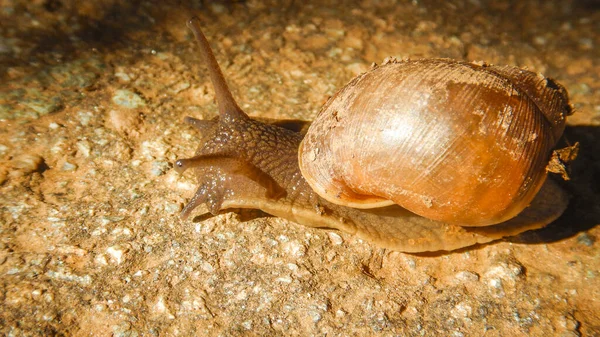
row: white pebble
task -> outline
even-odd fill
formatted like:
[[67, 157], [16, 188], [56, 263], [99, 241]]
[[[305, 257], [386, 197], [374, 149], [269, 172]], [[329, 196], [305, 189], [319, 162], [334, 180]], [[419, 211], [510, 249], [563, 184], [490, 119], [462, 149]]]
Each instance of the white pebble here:
[[170, 214], [180, 213], [179, 212], [183, 209], [182, 204], [178, 203], [174, 203], [168, 202], [165, 205], [165, 211]]
[[466, 271], [460, 271], [462, 272], [458, 272], [455, 276], [456, 280], [459, 281], [464, 282], [462, 281], [471, 282], [475, 282], [479, 280], [479, 276], [476, 274], [472, 272]]
[[494, 297], [499, 298], [503, 298], [505, 295], [505, 293], [502, 280], [499, 278], [490, 278], [487, 283], [490, 288], [490, 292]]
[[107, 247], [106, 252], [110, 255], [112, 262], [113, 260], [116, 264], [120, 264], [123, 260], [124, 255], [126, 251], [126, 250], [119, 246], [112, 246], [108, 248]]
[[144, 157], [148, 159], [161, 159], [165, 158], [166, 153], [168, 149], [168, 147], [165, 143], [160, 140], [154, 141], [144, 141], [141, 145], [141, 152]]
[[151, 172], [153, 176], [160, 176], [166, 173], [170, 168], [169, 163], [164, 161], [155, 161], [152, 163], [152, 167]]
[[74, 164], [67, 161], [65, 161], [61, 169], [63, 170], [61, 171], [73, 171], [77, 169], [77, 165]]
[[146, 104], [145, 100], [137, 94], [131, 91], [124, 89], [116, 90], [116, 91], [112, 98], [112, 102], [118, 105], [126, 108], [133, 109], [141, 107]]
[[92, 231], [91, 236], [99, 236], [107, 232], [107, 229], [104, 227], [98, 227]]
[[153, 308], [156, 312], [161, 313], [163, 313], [167, 311], [167, 308], [165, 304], [164, 299], [162, 296], [160, 296], [157, 301], [154, 305]]
[[91, 120], [93, 116], [94, 115], [90, 112], [89, 111], [87, 112], [80, 111], [79, 113], [78, 111], [79, 122], [80, 120], [81, 125], [86, 126], [88, 125]]
[[485, 274], [486, 277], [498, 277], [505, 280], [514, 280], [518, 278], [523, 272], [523, 268], [520, 264], [512, 262], [501, 262], [492, 266]]
[[209, 263], [205, 261], [204, 261], [201, 266], [201, 269], [206, 272], [208, 273], [212, 273], [214, 271], [214, 267]]
[[67, 146], [65, 142], [67, 140], [63, 138], [59, 138], [50, 149], [51, 153], [56, 154], [63, 153], [65, 150]]
[[488, 284], [490, 287], [499, 289], [502, 288], [502, 280], [498, 278], [491, 278], [488, 282]]
[[294, 280], [290, 277], [292, 276], [282, 276], [284, 277], [280, 277], [275, 280], [278, 282], [284, 283], [288, 284], [292, 282]]
[[34, 154], [23, 154], [16, 157], [12, 160], [12, 166], [17, 169], [26, 173], [30, 173], [38, 170], [41, 165], [44, 161], [42, 157], [38, 155]]
[[329, 238], [333, 245], [339, 245], [343, 243], [343, 241], [342, 237], [338, 234], [334, 232], [328, 232], [328, 234]]
[[118, 227], [114, 229], [113, 229], [111, 233], [112, 235], [117, 236], [124, 236], [128, 237], [132, 236], [133, 233], [132, 232], [129, 228], [125, 227]]
[[122, 71], [118, 71], [114, 73], [115, 77], [116, 77], [124, 82], [129, 82], [131, 79], [131, 77], [126, 73]]
[[89, 157], [90, 155], [91, 150], [91, 146], [89, 142], [86, 140], [82, 140], [78, 142], [77, 141], [76, 145], [79, 154], [80, 154], [84, 157]]
[[316, 323], [320, 321], [322, 317], [320, 314], [320, 313], [313, 311], [309, 311], [308, 313], [314, 323]]
[[156, 313], [160, 314], [165, 315], [170, 319], [174, 319], [175, 317], [171, 314], [166, 305], [163, 297], [159, 296], [157, 301], [153, 306], [152, 308]]
[[247, 294], [245, 290], [243, 290], [236, 295], [236, 299], [239, 301], [242, 301], [246, 299], [247, 298]]
[[79, 256], [83, 256], [88, 253], [87, 252], [87, 251], [83, 249], [76, 246], [68, 245], [59, 245], [56, 250], [58, 253], [68, 255], [66, 254], [71, 254]]
[[284, 251], [288, 254], [294, 257], [298, 258], [304, 256], [306, 252], [306, 247], [298, 241], [294, 240], [295, 241], [286, 242], [283, 246]]
[[92, 279], [90, 275], [81, 275], [83, 276], [72, 274], [63, 270], [55, 271], [50, 270], [46, 274], [49, 278], [65, 281], [67, 281], [79, 283], [84, 285], [88, 285], [92, 283]]
[[241, 324], [245, 329], [250, 330], [252, 329], [252, 321], [248, 320], [248, 321], [241, 322], [243, 323]]
[[456, 318], [468, 318], [472, 313], [472, 307], [467, 304], [463, 302], [458, 303], [455, 307], [451, 309], [451, 315]]

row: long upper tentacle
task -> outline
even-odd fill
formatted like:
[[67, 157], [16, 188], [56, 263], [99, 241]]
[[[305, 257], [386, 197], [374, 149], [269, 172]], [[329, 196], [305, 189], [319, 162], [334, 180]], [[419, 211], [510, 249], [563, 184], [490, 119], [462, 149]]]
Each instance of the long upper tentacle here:
[[199, 17], [193, 17], [188, 21], [187, 25], [192, 31], [200, 48], [200, 53], [204, 61], [207, 65], [210, 77], [214, 87], [219, 111], [220, 120], [226, 123], [232, 120], [249, 118], [241, 109], [237, 104], [230, 91], [219, 66], [207, 40], [201, 30]]

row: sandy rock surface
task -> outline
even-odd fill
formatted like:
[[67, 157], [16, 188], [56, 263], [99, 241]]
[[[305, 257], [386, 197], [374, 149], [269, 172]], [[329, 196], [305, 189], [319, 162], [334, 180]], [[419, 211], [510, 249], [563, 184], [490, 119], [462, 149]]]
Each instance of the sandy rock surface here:
[[[347, 1], [342, 5], [332, 1], [193, 1], [136, 1], [0, 0], [0, 334], [8, 336], [267, 336], [290, 335], [345, 336], [600, 336], [600, 144], [600, 7], [596, 1]], [[562, 184], [574, 196], [566, 213], [547, 228], [500, 241], [455, 252], [411, 255], [382, 249], [341, 232], [311, 229], [252, 210], [225, 212], [215, 217], [195, 213], [194, 219], [183, 221], [177, 215], [196, 189], [193, 174], [178, 175], [172, 168], [175, 159], [192, 156], [200, 136], [182, 121], [184, 117], [211, 118], [216, 115], [215, 95], [185, 22], [192, 15], [198, 15], [238, 102], [251, 116], [311, 120], [328, 97], [349, 80], [390, 56], [398, 58], [446, 57], [528, 67], [556, 79], [566, 87], [578, 112], [569, 119], [566, 137], [581, 144], [581, 154], [572, 167], [572, 180]]]

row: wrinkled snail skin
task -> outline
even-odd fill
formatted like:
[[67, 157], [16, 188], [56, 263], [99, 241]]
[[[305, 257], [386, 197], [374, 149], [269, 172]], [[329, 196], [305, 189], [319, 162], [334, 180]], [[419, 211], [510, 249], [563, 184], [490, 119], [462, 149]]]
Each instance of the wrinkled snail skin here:
[[[561, 133], [568, 110], [548, 117], [536, 111], [530, 121], [521, 124], [537, 126], [512, 133], [513, 123], [503, 127], [502, 121], [513, 118], [513, 111], [524, 106], [533, 111], [543, 105], [568, 107], [566, 93], [557, 94], [563, 87], [552, 84], [559, 91], [551, 91], [536, 83], [538, 96], [559, 98], [547, 103], [531, 97], [532, 93], [510, 84], [510, 80], [494, 73], [505, 71], [500, 67], [493, 67], [479, 75], [481, 66], [448, 60], [428, 60], [393, 63], [378, 67], [354, 79], [327, 102], [304, 138], [290, 122], [263, 122], [248, 117], [234, 101], [197, 19], [193, 18], [188, 23], [195, 36], [215, 89], [220, 116], [212, 120], [200, 120], [189, 117], [184, 120], [201, 132], [202, 140], [193, 158], [177, 160], [175, 167], [180, 172], [193, 168], [200, 186], [180, 215], [185, 219], [200, 205], [214, 214], [229, 208], [254, 208], [307, 226], [339, 229], [388, 249], [409, 252], [451, 250], [497, 239], [544, 226], [562, 214], [567, 204], [567, 194], [549, 179], [545, 182], [545, 162]], [[386, 161], [395, 152], [405, 151], [406, 146], [417, 146], [412, 154], [422, 154], [439, 144], [449, 145], [449, 150], [468, 153], [478, 149], [490, 154], [485, 161], [482, 156], [458, 160], [449, 151], [434, 157], [433, 162], [452, 159], [447, 169], [440, 169], [430, 164], [422, 170], [402, 174], [423, 185], [438, 185], [470, 202], [466, 208], [479, 208], [478, 197], [464, 196], [475, 176], [501, 190], [503, 185], [513, 199], [505, 203], [496, 200], [492, 204], [522, 203], [518, 207], [504, 206], [498, 214], [486, 215], [490, 219], [471, 221], [423, 217], [391, 203], [390, 199], [407, 208], [386, 190], [377, 195], [366, 181], [371, 178], [362, 165], [386, 178], [396, 178], [397, 174], [383, 172], [389, 168], [404, 168], [420, 156], [398, 159], [393, 163]], [[441, 196], [430, 197], [430, 192], [416, 192], [404, 187], [391, 187], [407, 195], [416, 194], [418, 205], [425, 205], [425, 209], [441, 209]], [[452, 95], [466, 93], [464, 100], [471, 105], [469, 126], [461, 130], [460, 99]], [[421, 141], [417, 139], [397, 145], [396, 140], [432, 133], [444, 136], [457, 130], [460, 136], [455, 139], [447, 136]], [[468, 218], [474, 216], [457, 205], [461, 202], [447, 202], [453, 208], [443, 216]], [[403, 120], [420, 114], [428, 116], [424, 123], [430, 128], [419, 129]], [[448, 79], [453, 72], [470, 74], [452, 87], [448, 81], [442, 86], [438, 78]], [[532, 155], [537, 161], [528, 168], [515, 170], [522, 160], [514, 159]], [[481, 76], [495, 79], [497, 83], [482, 91], [477, 88]], [[496, 145], [492, 135], [508, 133], [509, 145]], [[413, 81], [403, 66], [431, 76]], [[314, 162], [321, 164], [327, 162], [348, 163], [348, 167], [311, 167]], [[467, 175], [466, 163], [484, 162], [475, 174]], [[509, 169], [501, 167], [497, 157], [512, 159], [508, 177], [501, 176]], [[357, 144], [366, 151], [345, 154], [341, 148]], [[496, 122], [496, 129], [486, 126], [482, 136], [480, 123], [486, 119]], [[506, 88], [514, 91], [508, 104], [500, 102]], [[449, 178], [445, 170], [458, 172], [465, 177]], [[504, 109], [485, 105], [484, 100], [493, 96], [495, 105]], [[419, 178], [428, 173], [442, 174], [439, 178]], [[343, 202], [364, 208], [375, 205], [379, 208], [362, 209], [345, 206]], [[497, 170], [487, 176], [482, 173], [489, 166]], [[465, 138], [478, 135], [477, 142], [468, 142]], [[354, 121], [355, 110], [366, 112]], [[522, 180], [514, 185], [508, 184], [515, 176]], [[528, 83], [528, 71], [518, 83]], [[393, 81], [405, 83], [406, 87], [388, 84]], [[349, 183], [348, 178], [354, 174], [360, 179]], [[452, 109], [442, 109], [447, 102], [453, 103]], [[501, 222], [490, 226], [463, 227]], [[362, 133], [360, 137], [347, 136], [354, 132]], [[485, 194], [485, 188], [476, 188], [477, 192]], [[392, 185], [384, 181], [375, 186]], [[322, 179], [331, 186], [323, 187]]]

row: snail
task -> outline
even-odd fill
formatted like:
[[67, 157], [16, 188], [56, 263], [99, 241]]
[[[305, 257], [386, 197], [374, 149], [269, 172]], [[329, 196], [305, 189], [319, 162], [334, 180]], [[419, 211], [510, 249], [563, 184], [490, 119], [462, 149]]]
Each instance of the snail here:
[[566, 117], [572, 113], [566, 90], [553, 80], [523, 69], [442, 59], [429, 59], [386, 62], [355, 78], [328, 100], [306, 132], [300, 132], [286, 122], [264, 122], [249, 117], [234, 100], [206, 38], [201, 31], [199, 18], [195, 17], [187, 22], [198, 43], [214, 87], [219, 114], [214, 120], [201, 120], [186, 116], [185, 121], [202, 133], [201, 143], [193, 158], [177, 160], [174, 166], [179, 173], [194, 168], [200, 186], [180, 214], [185, 220], [197, 206], [203, 205], [213, 214], [228, 208], [253, 208], [306, 226], [341, 230], [382, 247], [402, 252], [448, 251], [494, 240], [545, 226], [560, 216], [566, 208], [568, 201], [567, 193], [547, 176], [547, 166], [565, 127]]

